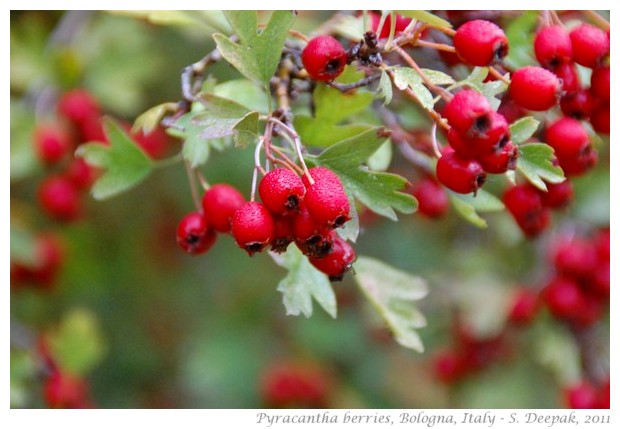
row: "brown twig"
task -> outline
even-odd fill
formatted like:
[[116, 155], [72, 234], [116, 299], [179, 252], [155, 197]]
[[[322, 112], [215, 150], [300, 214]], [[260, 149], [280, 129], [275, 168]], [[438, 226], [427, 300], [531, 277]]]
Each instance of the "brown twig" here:
[[605, 30], [608, 30], [610, 27], [610, 23], [603, 17], [594, 11], [592, 10], [584, 10], [581, 12], [592, 20], [596, 25]]
[[432, 83], [429, 79], [424, 72], [407, 52], [403, 49], [397, 46], [394, 49], [405, 61], [410, 67], [414, 69], [428, 88], [432, 91], [441, 96], [444, 100], [448, 101], [452, 98], [452, 94], [448, 91]]

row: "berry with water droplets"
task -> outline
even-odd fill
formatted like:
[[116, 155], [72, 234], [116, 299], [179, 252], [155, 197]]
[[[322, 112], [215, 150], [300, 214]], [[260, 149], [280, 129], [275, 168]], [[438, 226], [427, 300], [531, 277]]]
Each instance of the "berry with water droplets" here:
[[356, 258], [355, 252], [352, 246], [340, 237], [335, 234], [332, 247], [332, 251], [327, 255], [320, 258], [314, 257], [310, 257], [309, 260], [312, 265], [320, 271], [329, 276], [330, 281], [339, 281], [343, 279], [344, 274], [350, 270]]
[[478, 66], [489, 66], [502, 59], [508, 54], [508, 40], [503, 30], [498, 26], [492, 22], [484, 20], [473, 20], [465, 23], [458, 28], [454, 37], [454, 46], [458, 55], [466, 62], [471, 65]]
[[206, 252], [214, 245], [216, 238], [216, 233], [208, 224], [202, 214], [197, 212], [192, 212], [185, 216], [178, 225], [176, 236], [177, 244], [186, 252], [192, 254], [201, 254]]
[[347, 59], [346, 51], [339, 41], [333, 37], [328, 35], [323, 35], [312, 38], [301, 53], [301, 59], [305, 69], [313, 80], [324, 81], [331, 81], [338, 77], [344, 69]]
[[549, 26], [542, 29], [536, 33], [534, 41], [534, 50], [536, 58], [541, 65], [546, 68], [552, 69], [561, 64], [570, 62], [572, 58], [572, 45], [569, 35], [562, 26]]
[[202, 201], [202, 206], [205, 218], [208, 224], [212, 226], [217, 232], [225, 233], [230, 231], [231, 227], [231, 219], [236, 210], [245, 203], [245, 199], [241, 193], [233, 186], [226, 184], [217, 184], [212, 186], [204, 193]]
[[455, 192], [463, 194], [474, 193], [485, 183], [486, 177], [486, 173], [478, 161], [461, 157], [451, 150], [446, 150], [441, 158], [437, 161], [436, 174], [440, 183]]
[[512, 74], [509, 89], [510, 95], [515, 102], [524, 108], [535, 111], [545, 111], [556, 105], [559, 99], [562, 88], [561, 82], [555, 74], [548, 70], [534, 66], [526, 66], [519, 69]]
[[245, 203], [235, 211], [232, 219], [231, 228], [232, 235], [239, 247], [244, 249], [251, 256], [255, 253], [263, 250], [273, 239], [275, 227], [273, 218], [271, 214], [263, 204], [254, 201]]
[[604, 31], [590, 24], [584, 23], [574, 29], [570, 32], [570, 37], [572, 45], [573, 55], [573, 60], [580, 65], [590, 68], [594, 68], [601, 64], [604, 58], [609, 55], [610, 45], [610, 41]]
[[298, 211], [306, 191], [306, 189], [300, 177], [294, 172], [286, 168], [277, 168], [267, 173], [261, 180], [258, 187], [258, 191], [263, 204], [275, 215], [283, 215], [290, 212]]

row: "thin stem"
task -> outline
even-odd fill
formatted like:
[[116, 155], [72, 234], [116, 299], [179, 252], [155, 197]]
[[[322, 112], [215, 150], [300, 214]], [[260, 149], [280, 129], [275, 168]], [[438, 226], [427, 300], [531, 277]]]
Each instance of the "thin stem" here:
[[497, 79], [502, 81], [507, 84], [509, 84], [511, 83], [509, 79], [508, 79], [499, 72], [498, 70], [491, 66], [488, 67], [488, 68], [491, 75]]
[[275, 118], [271, 117], [269, 120], [279, 125], [285, 133], [292, 138], [292, 142], [288, 139], [287, 139], [292, 145], [297, 154], [304, 173], [308, 179], [311, 185], [315, 182], [309, 173], [309, 172], [302, 153], [302, 146], [300, 141], [299, 136], [293, 128], [285, 124], [281, 121]]
[[583, 13], [588, 17], [598, 26], [604, 29], [604, 30], [608, 30], [610, 28], [610, 24], [605, 18], [594, 11], [592, 10], [583, 10], [582, 13]]
[[256, 192], [258, 171], [260, 171], [264, 176], [265, 172], [260, 163], [260, 151], [264, 143], [264, 137], [261, 137], [256, 147], [254, 157], [255, 164], [253, 172], [251, 190], [251, 196], [250, 201], [253, 202], [255, 201], [255, 196]]
[[205, 191], [207, 191], [210, 187], [210, 185], [200, 170], [196, 169], [195, 168], [195, 172], [200, 184]]
[[456, 53], [456, 49], [453, 46], [442, 43], [429, 42], [424, 40], [417, 40], [414, 45], [417, 46], [430, 48], [438, 50], [452, 53]]
[[354, 89], [361, 87], [366, 86], [375, 81], [379, 79], [381, 75], [377, 74], [375, 75], [369, 76], [360, 80], [359, 81], [347, 84], [343, 84], [332, 81], [327, 83], [327, 85], [336, 89], [344, 93], [348, 92]]
[[430, 132], [432, 144], [434, 154], [437, 159], [441, 158], [442, 154], [440, 149], [438, 143], [436, 136], [437, 124], [438, 123], [434, 122], [431, 129], [431, 134]]
[[177, 164], [183, 160], [182, 154], [180, 153], [177, 154], [173, 156], [156, 162], [155, 165], [156, 168], [165, 168], [172, 165], [176, 165]]
[[550, 11], [549, 11], [551, 19], [552, 19], [555, 24], [559, 26], [564, 27], [564, 24], [560, 18], [556, 11], [552, 10]]
[[293, 29], [289, 29], [288, 32], [290, 35], [305, 42], [307, 42], [311, 39], [309, 37], [302, 33], [298, 31]]
[[408, 53], [397, 45], [394, 49], [405, 61], [411, 68], [413, 68], [423, 81], [430, 90], [441, 96], [444, 100], [449, 101], [453, 96], [447, 91], [445, 89], [433, 84], [423, 71]]
[[196, 210], [200, 212], [201, 210], [201, 201], [199, 196], [195, 178], [194, 173], [189, 162], [190, 161], [185, 160], [184, 164], [185, 164], [187, 176], [188, 176], [192, 197]]

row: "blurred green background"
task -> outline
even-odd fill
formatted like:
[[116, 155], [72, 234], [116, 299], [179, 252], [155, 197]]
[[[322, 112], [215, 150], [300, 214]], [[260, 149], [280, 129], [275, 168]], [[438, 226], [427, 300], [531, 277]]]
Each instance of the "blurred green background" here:
[[[430, 295], [418, 304], [429, 322], [420, 332], [427, 351], [421, 355], [396, 344], [349, 275], [343, 282], [334, 284], [339, 305], [336, 321], [316, 305], [312, 318], [286, 316], [277, 284], [286, 272], [263, 253], [249, 259], [228, 236], [221, 236], [207, 255], [191, 257], [178, 250], [174, 239], [177, 222], [193, 207], [185, 170], [179, 165], [161, 169], [133, 190], [103, 202], [85, 198], [86, 216], [78, 222], [63, 225], [49, 220], [36, 205], [36, 187], [47, 173], [33, 155], [31, 140], [35, 121], [33, 100], [43, 89], [58, 93], [75, 86], [90, 89], [110, 115], [131, 121], [154, 104], [180, 100], [180, 71], [214, 49], [210, 27], [155, 25], [142, 20], [97, 11], [77, 17], [79, 27], [68, 34], [57, 33], [66, 12], [11, 12], [11, 223], [33, 231], [55, 231], [63, 238], [67, 257], [53, 291], [24, 290], [11, 294], [11, 321], [37, 334], [49, 331], [78, 310], [94, 320], [88, 335], [95, 336], [100, 347], [96, 364], [86, 376], [97, 408], [258, 408], [265, 405], [260, 389], [261, 376], [274, 361], [312, 362], [328, 372], [332, 385], [327, 406], [371, 408], [551, 408], [563, 406], [557, 374], [577, 356], [567, 356], [550, 365], [542, 356], [554, 353], [544, 347], [554, 337], [560, 354], [571, 350], [566, 332], [544, 313], [532, 328], [510, 334], [510, 356], [453, 386], [436, 382], [432, 369], [434, 353], [450, 343], [456, 308], [483, 335], [493, 335], [503, 328], [508, 299], [516, 286], [544, 282], [547, 265], [544, 255], [546, 238], [527, 243], [506, 213], [486, 215], [490, 228], [480, 231], [453, 213], [435, 223], [416, 215], [400, 215], [397, 223], [367, 213], [362, 215], [362, 232], [355, 247], [358, 254], [372, 256], [428, 280]], [[577, 193], [574, 205], [554, 218], [556, 231], [569, 224], [587, 228], [609, 225], [609, 185], [608, 152], [605, 145], [598, 169], [575, 182]], [[253, 149], [214, 152], [203, 172], [211, 183], [229, 182], [249, 196]], [[41, 386], [27, 352], [12, 346], [12, 407], [42, 407]], [[308, 34], [331, 16], [330, 12], [301, 13], [293, 27]], [[220, 63], [210, 71], [221, 82], [240, 76], [232, 67]], [[413, 180], [416, 176], [402, 158], [394, 156], [393, 169]], [[599, 336], [609, 344], [608, 318], [599, 326]], [[499, 184], [489, 183], [489, 190], [500, 189]]]

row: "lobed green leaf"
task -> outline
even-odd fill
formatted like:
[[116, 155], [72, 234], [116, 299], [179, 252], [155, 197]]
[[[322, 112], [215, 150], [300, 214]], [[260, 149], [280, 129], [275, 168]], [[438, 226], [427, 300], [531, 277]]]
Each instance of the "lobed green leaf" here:
[[401, 90], [405, 90], [407, 87], [411, 89], [420, 101], [423, 106], [424, 107], [429, 110], [433, 109], [434, 103], [432, 93], [424, 85], [421, 77], [413, 68], [397, 66], [393, 68], [394, 78], [394, 85]]
[[448, 190], [448, 195], [453, 206], [459, 215], [472, 224], [480, 228], [486, 228], [487, 224], [486, 220], [479, 216], [478, 212], [494, 212], [504, 210], [504, 205], [501, 200], [492, 194], [480, 188], [475, 195], [471, 194], [459, 194]]
[[519, 146], [520, 154], [517, 165], [517, 170], [522, 174], [535, 186], [544, 191], [548, 190], [545, 182], [552, 183], [560, 183], [564, 181], [565, 177], [562, 169], [558, 166], [554, 165], [555, 154], [553, 148], [546, 144], [542, 143], [530, 143]]
[[396, 10], [397, 13], [406, 17], [412, 18], [425, 23], [437, 26], [443, 28], [452, 28], [452, 24], [444, 19], [424, 10]]
[[516, 144], [520, 144], [528, 140], [535, 133], [539, 126], [540, 122], [531, 116], [527, 116], [519, 119], [512, 124], [511, 124], [509, 128], [512, 142]]

